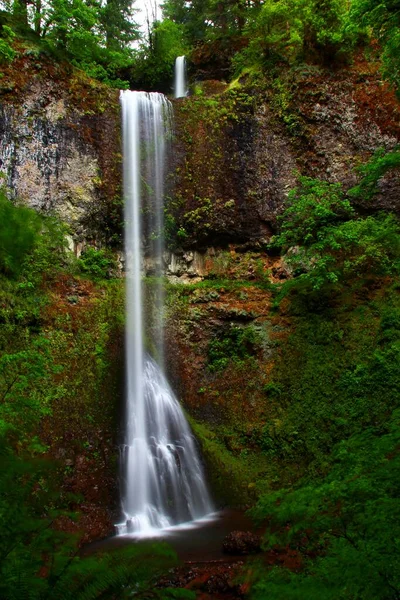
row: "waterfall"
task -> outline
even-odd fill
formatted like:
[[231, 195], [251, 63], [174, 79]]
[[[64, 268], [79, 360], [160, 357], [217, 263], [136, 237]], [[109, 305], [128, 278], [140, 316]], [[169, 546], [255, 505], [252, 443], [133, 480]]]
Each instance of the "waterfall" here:
[[[145, 313], [143, 309], [142, 278], [143, 251], [142, 242], [144, 238], [152, 240], [149, 250], [158, 275], [162, 273], [163, 231], [163, 188], [166, 139], [169, 133], [172, 114], [171, 103], [160, 93], [121, 91], [123, 130], [125, 221], [125, 244], [127, 279], [126, 326], [126, 419], [125, 439], [121, 449], [122, 477], [122, 504], [123, 522], [116, 526], [119, 534], [152, 535], [164, 529], [201, 518], [213, 511], [195, 441], [179, 404], [163, 373], [163, 369], [144, 350]], [[162, 321], [162, 283], [156, 287], [155, 311], [160, 317], [154, 328], [159, 332], [155, 339], [156, 353], [162, 366], [163, 346]]]
[[187, 88], [186, 75], [186, 63], [185, 56], [178, 56], [175, 61], [175, 69], [174, 86], [175, 98], [185, 97], [188, 92]]

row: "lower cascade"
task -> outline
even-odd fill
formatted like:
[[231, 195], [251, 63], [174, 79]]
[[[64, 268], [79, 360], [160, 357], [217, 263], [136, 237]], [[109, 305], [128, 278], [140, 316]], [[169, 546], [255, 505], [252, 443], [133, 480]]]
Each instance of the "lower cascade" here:
[[154, 303], [157, 315], [155, 324], [156, 334], [154, 344], [159, 364], [144, 352], [144, 317], [142, 288], [143, 240], [144, 233], [151, 241], [148, 249], [158, 276], [162, 275], [163, 231], [163, 185], [167, 138], [171, 130], [172, 106], [162, 94], [140, 92], [122, 91], [121, 96], [123, 129], [125, 220], [125, 245], [127, 278], [126, 327], [126, 414], [125, 440], [121, 450], [122, 476], [122, 505], [123, 521], [116, 526], [118, 534], [153, 535], [165, 529], [202, 518], [211, 513], [213, 509], [196, 444], [178, 401], [168, 383], [161, 367], [163, 354], [162, 311], [162, 284], [155, 285]]

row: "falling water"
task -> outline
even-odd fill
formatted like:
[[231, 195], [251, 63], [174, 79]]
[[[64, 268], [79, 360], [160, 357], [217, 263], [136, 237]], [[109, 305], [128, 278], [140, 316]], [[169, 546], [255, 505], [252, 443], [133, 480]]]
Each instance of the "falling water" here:
[[186, 69], [186, 63], [185, 56], [178, 56], [175, 61], [175, 73], [174, 84], [175, 98], [185, 97], [187, 94]]
[[[125, 218], [125, 245], [127, 269], [127, 296], [126, 363], [127, 381], [126, 435], [122, 450], [123, 481], [122, 498], [123, 522], [116, 527], [119, 534], [151, 535], [165, 528], [201, 518], [213, 511], [195, 441], [180, 406], [159, 365], [145, 353], [143, 346], [144, 316], [142, 301], [141, 269], [143, 261], [142, 242], [145, 233], [154, 240], [150, 248], [157, 275], [162, 268], [163, 188], [166, 138], [171, 117], [171, 104], [162, 94], [153, 93], [122, 91], [121, 96], [123, 128]], [[158, 357], [162, 357], [163, 337], [161, 319], [157, 327], [159, 334], [155, 342]], [[157, 313], [161, 312], [162, 294], [160, 285], [156, 294]]]

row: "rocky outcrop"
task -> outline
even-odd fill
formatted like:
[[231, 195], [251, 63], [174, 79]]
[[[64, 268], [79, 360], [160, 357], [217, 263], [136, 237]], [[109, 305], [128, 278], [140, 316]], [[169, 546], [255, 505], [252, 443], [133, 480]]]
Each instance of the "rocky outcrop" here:
[[[175, 172], [169, 208], [180, 245], [190, 250], [232, 243], [264, 243], [276, 228], [276, 218], [283, 210], [289, 190], [296, 185], [296, 173], [342, 183], [346, 191], [358, 182], [357, 166], [368, 160], [378, 148], [393, 149], [400, 139], [400, 106], [394, 94], [380, 78], [377, 66], [358, 58], [353, 66], [333, 72], [309, 66], [276, 80], [271, 79], [256, 87], [245, 84], [221, 92], [221, 86], [208, 81], [203, 94], [175, 102], [176, 130]], [[379, 191], [373, 201], [358, 203], [362, 211], [385, 209], [399, 211], [400, 178], [398, 173], [390, 173], [379, 182]]]
[[22, 56], [5, 69], [0, 88], [0, 167], [7, 187], [11, 196], [44, 213], [57, 215], [70, 226], [75, 245], [93, 240], [99, 243], [116, 243], [121, 232], [120, 190], [121, 178], [120, 134], [118, 92], [91, 80], [67, 65], [54, 64], [50, 59], [33, 60], [30, 56]]

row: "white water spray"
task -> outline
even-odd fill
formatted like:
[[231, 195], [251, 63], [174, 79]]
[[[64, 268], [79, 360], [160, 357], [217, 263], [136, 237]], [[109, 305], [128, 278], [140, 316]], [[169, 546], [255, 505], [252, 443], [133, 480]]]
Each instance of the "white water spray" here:
[[174, 91], [175, 98], [185, 97], [188, 92], [187, 88], [186, 73], [186, 61], [185, 56], [180, 56], [176, 58], [175, 63]]
[[[126, 427], [125, 442], [122, 448], [123, 483], [122, 498], [123, 522], [117, 526], [118, 533], [149, 536], [173, 526], [202, 518], [213, 510], [196, 445], [179, 404], [158, 364], [145, 354], [143, 347], [142, 264], [142, 238], [145, 231], [155, 241], [151, 247], [152, 258], [156, 267], [156, 274], [161, 274], [163, 243], [162, 233], [163, 225], [163, 187], [166, 137], [171, 119], [171, 104], [162, 94], [153, 93], [122, 91], [121, 96], [123, 128], [125, 218], [125, 243], [127, 274], [126, 382], [127, 390]], [[162, 357], [163, 336], [160, 317], [157, 327], [159, 334], [155, 342], [158, 356]], [[160, 314], [162, 298], [161, 284], [156, 292], [156, 313]]]

